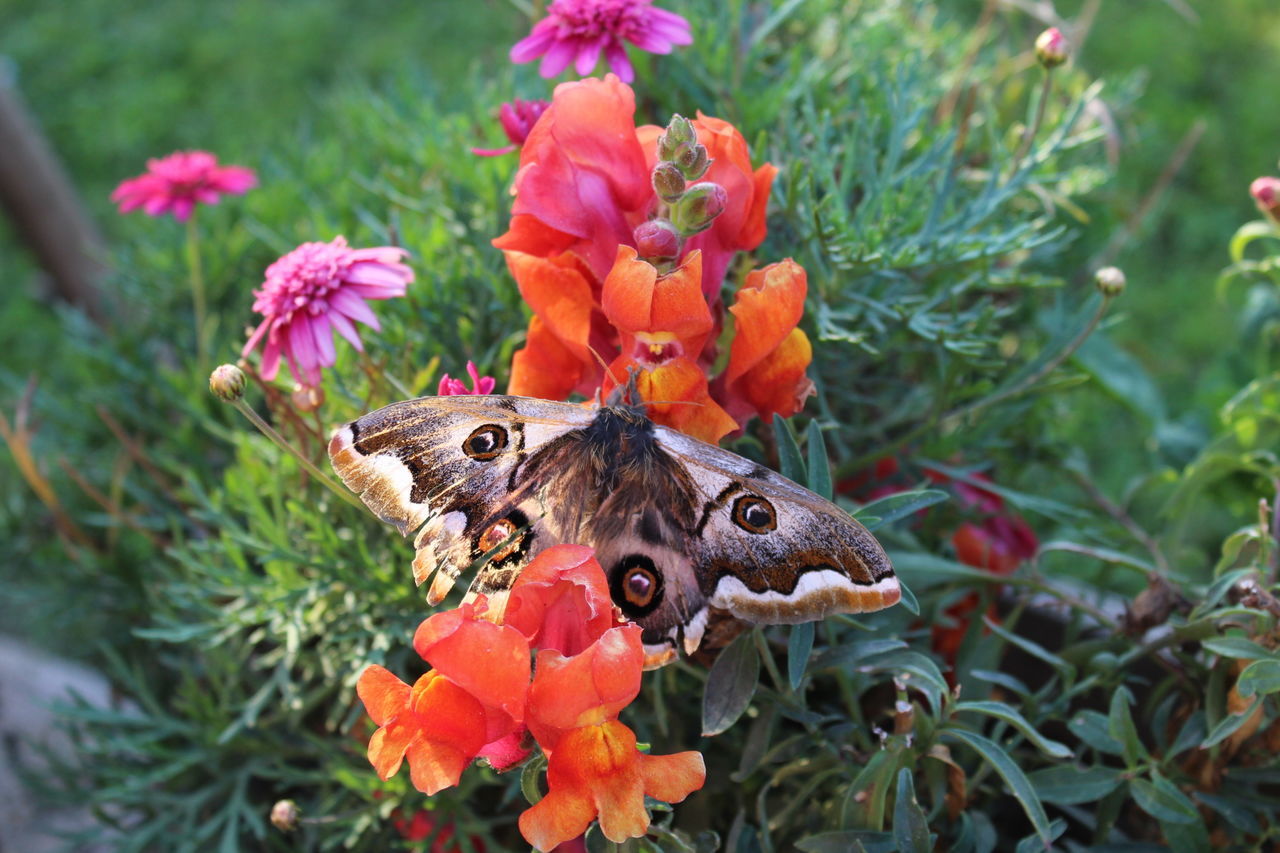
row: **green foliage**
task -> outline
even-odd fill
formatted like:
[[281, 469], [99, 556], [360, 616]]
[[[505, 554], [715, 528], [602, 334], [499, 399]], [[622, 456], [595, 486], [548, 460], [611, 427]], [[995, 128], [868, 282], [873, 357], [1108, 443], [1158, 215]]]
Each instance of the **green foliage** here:
[[[903, 605], [881, 613], [744, 632], [709, 665], [684, 660], [651, 674], [627, 722], [658, 753], [698, 747], [709, 766], [707, 787], [658, 819], [642, 850], [1012, 850], [1168, 843], [1176, 849], [1262, 844], [1273, 835], [1279, 677], [1274, 514], [1258, 500], [1276, 494], [1279, 394], [1271, 329], [1276, 264], [1246, 259], [1252, 240], [1273, 236], [1251, 225], [1237, 238], [1234, 276], [1253, 288], [1240, 324], [1251, 381], [1224, 405], [1212, 436], [1184, 442], [1184, 460], [1142, 474], [1117, 504], [1091, 473], [1109, 461], [1075, 448], [1074, 410], [1104, 411], [1120, 398], [1154, 429], [1170, 420], [1162, 392], [1125, 350], [1089, 337], [1111, 307], [1065, 265], [1077, 219], [1108, 175], [1094, 84], [1082, 70], [1060, 69], [1046, 91], [1040, 68], [1019, 66], [927, 2], [755, 4], [701, 0], [679, 8], [695, 22], [699, 49], [642, 62], [637, 87], [641, 122], [702, 110], [733, 120], [780, 171], [761, 260], [793, 255], [810, 273], [809, 331], [818, 393], [804, 425], [753, 426], [735, 448], [844, 503], [887, 544], [904, 585]], [[44, 464], [60, 457], [108, 499], [64, 498], [90, 545], [63, 547], [33, 496], [6, 486], [0, 514], [10, 563], [60, 569], [9, 573], [4, 590], [38, 624], [107, 669], [123, 698], [118, 708], [65, 708], [82, 748], [72, 760], [32, 779], [51, 798], [92, 805], [120, 849], [397, 849], [396, 820], [426, 809], [464, 845], [519, 849], [514, 815], [539, 791], [537, 758], [521, 772], [468, 771], [461, 787], [426, 800], [401, 775], [381, 783], [363, 756], [370, 729], [353, 692], [360, 671], [377, 662], [408, 678], [422, 671], [409, 640], [426, 608], [409, 575], [410, 547], [367, 514], [341, 503], [209, 394], [192, 356], [179, 227], [135, 216], [114, 245], [113, 280], [126, 323], [104, 334], [69, 316], [57, 322], [71, 367], [37, 393], [35, 451]], [[469, 357], [501, 381], [526, 324], [523, 304], [490, 240], [507, 226], [512, 159], [474, 159], [467, 148], [495, 133], [487, 113], [510, 95], [546, 92], [529, 67], [451, 76], [452, 92], [397, 64], [377, 87], [351, 82], [327, 91], [286, 143], [252, 128], [261, 115], [238, 115], [237, 160], [260, 168], [262, 187], [199, 214], [220, 358], [235, 359], [262, 268], [299, 242], [345, 234], [356, 245], [395, 243], [409, 249], [418, 279], [407, 298], [378, 304], [382, 333], [366, 335], [367, 358], [342, 348], [318, 415], [298, 415], [278, 389], [249, 395], [301, 449], [321, 462], [327, 428], [457, 372]], [[1026, 517], [1046, 544], [1006, 575], [964, 562], [953, 533], [972, 516], [961, 487], [979, 488]], [[272, 803], [287, 797], [300, 803], [304, 821], [291, 837], [266, 822]], [[899, 493], [875, 500], [872, 462], [899, 460]], [[519, 15], [495, 5], [494, 44], [521, 30]], [[3, 400], [14, 399], [26, 376], [3, 372]], [[170, 138], [140, 120], [124, 124], [158, 144]], [[71, 495], [74, 479], [49, 472], [58, 494]]]

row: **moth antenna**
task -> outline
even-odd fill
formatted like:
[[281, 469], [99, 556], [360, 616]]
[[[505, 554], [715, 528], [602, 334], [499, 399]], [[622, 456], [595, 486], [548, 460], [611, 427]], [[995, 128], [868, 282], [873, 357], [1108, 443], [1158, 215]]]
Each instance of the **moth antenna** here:
[[602, 367], [607, 374], [612, 378], [616, 385], [624, 385], [613, 372], [610, 366], [594, 348], [588, 342], [587, 348]]

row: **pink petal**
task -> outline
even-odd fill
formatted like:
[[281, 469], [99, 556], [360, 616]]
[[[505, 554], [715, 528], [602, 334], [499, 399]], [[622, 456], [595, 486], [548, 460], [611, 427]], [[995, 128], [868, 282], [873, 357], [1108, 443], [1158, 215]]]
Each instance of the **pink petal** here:
[[604, 45], [605, 37], [600, 37], [580, 45], [577, 54], [575, 69], [579, 75], [585, 76], [591, 73], [596, 65]]
[[268, 330], [271, 321], [269, 317], [260, 324], [251, 335], [242, 350], [241, 356], [247, 358], [252, 351]]
[[300, 318], [289, 324], [288, 329], [288, 352], [291, 364], [295, 363], [305, 370], [312, 370], [316, 366], [318, 356], [308, 318]]
[[484, 149], [473, 147], [470, 150], [473, 155], [486, 157], [499, 156], [511, 153], [517, 151], [519, 147], [513, 144], [497, 149]]
[[337, 311], [331, 311], [328, 315], [328, 319], [333, 328], [344, 338], [358, 351], [363, 351], [362, 344], [356, 329], [349, 319], [343, 314]]
[[329, 302], [332, 307], [351, 318], [367, 325], [376, 330], [380, 329], [376, 316], [360, 296], [352, 292], [350, 288], [340, 288], [329, 294]]
[[634, 69], [621, 42], [613, 41], [606, 46], [605, 52], [608, 63], [613, 72], [617, 74], [620, 80], [625, 83], [631, 83], [634, 79]]
[[276, 335], [270, 335], [267, 340], [262, 357], [260, 368], [261, 376], [266, 380], [272, 380], [277, 376], [281, 354], [281, 349]]
[[[390, 266], [372, 262], [354, 264], [345, 276], [346, 281], [357, 284], [383, 287], [398, 291], [397, 295], [403, 295], [406, 285], [404, 273]], [[400, 269], [408, 271], [404, 266]]]
[[318, 354], [318, 364], [323, 367], [333, 366], [336, 362], [336, 352], [329, 320], [325, 314], [320, 314], [311, 319], [308, 324], [313, 337]]
[[555, 26], [544, 20], [536, 25], [528, 36], [515, 44], [508, 53], [510, 61], [518, 64], [530, 61], [544, 54], [556, 38]]
[[554, 43], [544, 56], [539, 68], [539, 74], [544, 78], [552, 78], [559, 74], [572, 63], [578, 50], [575, 42], [568, 40], [559, 40]]
[[195, 203], [192, 199], [184, 197], [174, 200], [172, 209], [174, 217], [180, 222], [186, 222], [190, 217], [193, 211]]

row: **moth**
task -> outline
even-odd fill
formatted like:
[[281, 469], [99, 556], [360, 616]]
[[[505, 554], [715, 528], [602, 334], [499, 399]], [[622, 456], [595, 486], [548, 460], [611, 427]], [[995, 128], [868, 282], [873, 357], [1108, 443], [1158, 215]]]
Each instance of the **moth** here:
[[640, 625], [649, 666], [674, 659], [677, 648], [693, 655], [712, 620], [726, 615], [752, 623], [802, 623], [834, 614], [880, 610], [900, 601], [900, 588], [886, 553], [866, 528], [830, 502], [754, 461], [654, 423], [624, 392], [594, 407], [502, 395], [424, 397], [392, 404], [336, 429], [328, 448], [334, 470], [374, 513], [407, 536], [417, 530], [413, 571], [419, 585], [433, 575], [427, 601], [441, 602], [465, 568], [480, 565], [467, 595], [483, 594], [499, 610], [520, 570], [541, 551], [557, 543], [589, 544], [606, 572], [613, 600], [624, 615]]

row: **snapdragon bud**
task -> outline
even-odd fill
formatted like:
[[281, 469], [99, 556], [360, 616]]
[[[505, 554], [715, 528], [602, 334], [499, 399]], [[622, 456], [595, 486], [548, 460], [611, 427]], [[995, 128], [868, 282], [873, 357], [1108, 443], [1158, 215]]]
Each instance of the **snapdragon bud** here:
[[1040, 34], [1035, 43], [1035, 50], [1037, 58], [1041, 65], [1047, 69], [1052, 69], [1066, 62], [1069, 56], [1067, 43], [1064, 34], [1056, 27], [1051, 27]]
[[665, 131], [658, 139], [657, 148], [659, 160], [675, 160], [681, 147], [696, 145], [697, 141], [696, 131], [691, 122], [678, 114], [674, 114]]
[[237, 366], [230, 364], [223, 364], [214, 369], [209, 378], [209, 387], [211, 392], [220, 399], [227, 402], [234, 402], [242, 398], [246, 385], [246, 378], [244, 372]]
[[1095, 284], [1100, 293], [1109, 298], [1115, 297], [1122, 293], [1126, 285], [1126, 277], [1122, 270], [1114, 266], [1100, 268], [1095, 274]]
[[658, 262], [672, 260], [679, 256], [680, 244], [680, 236], [670, 222], [659, 219], [644, 222], [634, 230], [634, 238], [639, 257], [650, 262]]
[[689, 187], [680, 199], [672, 205], [671, 214], [672, 224], [681, 235], [686, 237], [694, 235], [709, 228], [715, 219], [726, 209], [728, 200], [726, 190], [718, 184], [710, 182], [700, 182]]
[[1270, 219], [1280, 222], [1280, 178], [1265, 176], [1254, 180], [1250, 187], [1250, 192], [1259, 210]]
[[678, 201], [684, 195], [686, 182], [684, 177], [679, 168], [673, 163], [661, 161], [654, 168], [651, 179], [655, 192], [663, 202], [670, 203]]

